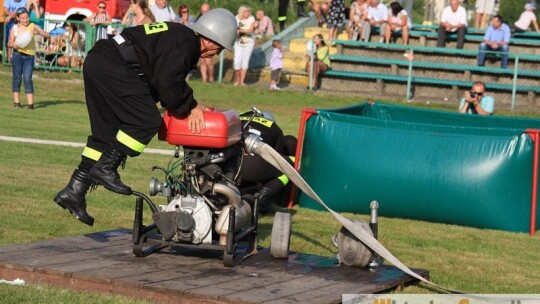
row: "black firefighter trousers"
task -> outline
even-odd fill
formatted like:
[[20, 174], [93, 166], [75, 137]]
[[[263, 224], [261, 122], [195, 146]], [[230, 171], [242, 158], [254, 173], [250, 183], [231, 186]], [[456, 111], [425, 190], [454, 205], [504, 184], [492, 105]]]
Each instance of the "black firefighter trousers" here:
[[151, 94], [144, 81], [131, 66], [119, 58], [109, 57], [97, 52], [91, 52], [85, 61], [83, 73], [84, 77], [86, 100], [91, 127], [91, 134], [88, 138], [87, 145], [83, 153], [83, 162], [90, 160], [90, 168], [99, 158], [107, 145], [129, 156], [138, 156], [157, 132], [162, 122], [161, 115]]

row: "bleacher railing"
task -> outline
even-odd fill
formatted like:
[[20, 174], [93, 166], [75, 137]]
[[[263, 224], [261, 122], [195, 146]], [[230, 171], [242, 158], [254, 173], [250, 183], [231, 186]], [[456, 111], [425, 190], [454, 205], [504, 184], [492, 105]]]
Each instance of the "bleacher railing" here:
[[[476, 63], [480, 50], [459, 50], [447, 48], [443, 48], [349, 41], [345, 40], [333, 40], [338, 47], [337, 53], [330, 56], [332, 69], [322, 76], [322, 90], [332, 90], [336, 92], [349, 92], [354, 93], [356, 88], [351, 85], [353, 80], [376, 81], [382, 82], [382, 95], [412, 101], [459, 102], [463, 96], [463, 92], [470, 89], [475, 80], [485, 82], [487, 93], [491, 95], [495, 94], [499, 104], [508, 104], [510, 109], [514, 110], [517, 106], [524, 104], [540, 95], [540, 72], [537, 67], [540, 62], [540, 55], [508, 53], [508, 68], [501, 68], [501, 52], [485, 51], [486, 57], [485, 66], [480, 66]], [[341, 78], [348, 81], [332, 81], [332, 87], [325, 87], [324, 82], [326, 77]], [[309, 73], [309, 88], [313, 87], [313, 74]], [[421, 95], [415, 88], [422, 87]], [[433, 94], [425, 93], [431, 89]]]

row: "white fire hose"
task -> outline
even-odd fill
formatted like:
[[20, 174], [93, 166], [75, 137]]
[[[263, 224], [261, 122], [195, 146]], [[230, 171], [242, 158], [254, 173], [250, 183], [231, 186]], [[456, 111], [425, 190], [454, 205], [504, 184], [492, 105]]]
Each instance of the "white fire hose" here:
[[377, 253], [386, 260], [404, 272], [417, 279], [423, 282], [454, 293], [461, 293], [461, 292], [445, 288], [432, 282], [417, 274], [400, 261], [394, 256], [376, 239], [372, 235], [368, 234], [364, 228], [358, 224], [346, 218], [329, 208], [297, 172], [281, 155], [271, 147], [263, 142], [258, 135], [250, 135], [245, 141], [245, 148], [248, 153], [260, 155], [264, 159], [273, 166], [289, 177], [292, 182], [307, 195], [332, 214], [337, 221], [341, 224], [362, 242], [370, 249]]

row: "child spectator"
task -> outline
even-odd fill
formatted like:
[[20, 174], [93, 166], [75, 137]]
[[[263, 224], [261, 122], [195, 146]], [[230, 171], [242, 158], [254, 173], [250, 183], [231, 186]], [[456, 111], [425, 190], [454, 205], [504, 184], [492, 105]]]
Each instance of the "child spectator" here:
[[20, 101], [20, 91], [21, 83], [24, 82], [24, 87], [29, 109], [34, 110], [34, 88], [32, 78], [34, 68], [35, 54], [35, 43], [34, 36], [38, 34], [46, 38], [50, 38], [50, 34], [46, 32], [38, 26], [30, 22], [29, 14], [25, 7], [21, 7], [16, 10], [15, 15], [17, 22], [11, 29], [7, 46], [13, 49], [13, 56], [11, 61], [13, 70], [12, 89], [14, 103], [12, 104], [16, 108], [21, 108]]
[[520, 15], [519, 19], [513, 24], [512, 29], [515, 32], [525, 32], [531, 29], [530, 28], [531, 23], [533, 24], [536, 31], [536, 32], [540, 32], [540, 29], [537, 22], [536, 16], [533, 11], [537, 8], [532, 4], [530, 3], [527, 3], [524, 8], [524, 12]]
[[279, 82], [280, 74], [283, 67], [283, 60], [284, 54], [281, 41], [276, 39], [272, 42], [273, 50], [270, 61], [271, 75], [271, 81], [270, 90], [282, 90], [277, 85]]

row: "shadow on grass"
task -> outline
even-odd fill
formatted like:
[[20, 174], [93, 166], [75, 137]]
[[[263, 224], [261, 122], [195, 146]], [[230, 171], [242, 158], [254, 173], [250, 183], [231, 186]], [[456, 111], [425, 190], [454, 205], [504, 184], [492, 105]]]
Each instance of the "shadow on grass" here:
[[304, 240], [307, 242], [312, 244], [318, 248], [322, 248], [329, 252], [335, 252], [337, 248], [333, 247], [329, 247], [323, 244], [316, 239], [311, 238], [305, 234], [298, 231], [294, 231], [294, 228], [291, 233], [291, 234]]
[[40, 101], [36, 102], [36, 107], [43, 108], [45, 108], [51, 106], [55, 106], [71, 104], [84, 104], [84, 101], [78, 100], [53, 100], [55, 101], [49, 100], [51, 101]]

